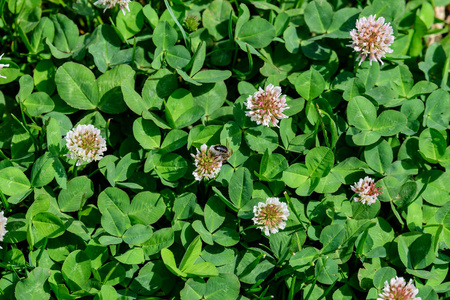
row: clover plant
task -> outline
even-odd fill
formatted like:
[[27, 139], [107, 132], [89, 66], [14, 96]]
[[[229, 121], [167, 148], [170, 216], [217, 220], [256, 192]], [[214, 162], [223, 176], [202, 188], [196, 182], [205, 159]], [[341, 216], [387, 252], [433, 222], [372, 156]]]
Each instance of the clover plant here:
[[450, 0], [264, 0], [258, 1], [210, 0], [113, 0], [1, 0], [0, 7], [2, 37], [0, 45], [0, 299], [38, 300], [53, 299], [180, 299], [184, 300], [305, 299], [390, 299], [450, 299], [450, 140], [450, 38], [446, 10]]

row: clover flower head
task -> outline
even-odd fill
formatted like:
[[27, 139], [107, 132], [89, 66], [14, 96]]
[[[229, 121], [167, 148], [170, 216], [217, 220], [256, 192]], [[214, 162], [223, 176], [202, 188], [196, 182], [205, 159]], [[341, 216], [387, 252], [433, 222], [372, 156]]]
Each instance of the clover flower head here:
[[200, 149], [202, 150], [200, 152], [197, 148], [197, 155], [191, 154], [195, 159], [194, 163], [196, 167], [193, 173], [196, 180], [200, 181], [204, 178], [211, 179], [215, 178], [220, 171], [222, 164], [222, 159], [209, 150], [207, 145], [203, 144]]
[[103, 10], [106, 11], [106, 9], [110, 9], [118, 4], [124, 15], [126, 14], [125, 9], [129, 11], [127, 12], [130, 12], [129, 6], [128, 5], [131, 0], [98, 0], [93, 4], [96, 5], [105, 6], [107, 7]]
[[351, 187], [352, 191], [356, 193], [358, 193], [359, 198], [357, 197], [354, 198], [355, 202], [360, 202], [364, 204], [370, 205], [376, 202], [377, 198], [381, 193], [382, 195], [381, 187], [375, 187], [375, 183], [373, 179], [367, 176], [363, 179], [361, 179], [352, 186]]
[[[9, 64], [0, 64], [0, 70], [5, 67], [9, 67]], [[8, 77], [0, 75], [0, 78], [5, 78], [5, 79]], [[0, 56], [0, 60], [1, 60], [4, 54], [1, 54]]]
[[97, 161], [103, 158], [103, 154], [107, 149], [106, 145], [106, 141], [101, 135], [100, 130], [89, 124], [90, 125], [79, 125], [75, 128], [69, 131], [65, 137], [66, 145], [69, 150], [69, 153], [65, 155], [72, 159], [76, 159], [77, 161], [76, 165], [79, 166], [84, 161], [88, 163], [93, 161]]
[[354, 51], [359, 52], [358, 58], [360, 59], [359, 65], [369, 56], [370, 66], [374, 60], [376, 62], [378, 61], [383, 64], [381, 58], [385, 57], [385, 53], [391, 53], [394, 51], [389, 46], [394, 42], [393, 29], [390, 25], [390, 23], [385, 23], [385, 19], [382, 17], [376, 19], [376, 15], [370, 15], [368, 19], [363, 17], [356, 21], [356, 29], [351, 30], [350, 34], [353, 40], [349, 47], [353, 47]]
[[244, 103], [249, 111], [246, 111], [245, 115], [251, 117], [251, 120], [256, 122], [258, 125], [261, 124], [268, 127], [270, 123], [274, 126], [279, 127], [278, 124], [279, 120], [284, 118], [288, 118], [288, 116], [284, 115], [283, 111], [289, 108], [286, 104], [286, 100], [285, 95], [281, 95], [281, 87], [269, 84], [264, 91], [260, 86], [259, 90], [252, 95], [250, 95]]
[[259, 229], [263, 230], [266, 236], [270, 236], [270, 234], [275, 234], [280, 230], [284, 229], [286, 225], [286, 221], [289, 215], [289, 211], [286, 203], [280, 202], [279, 199], [280, 198], [272, 197], [267, 198], [265, 204], [264, 202], [260, 202], [253, 208], [254, 216], [252, 219]]
[[184, 20], [183, 22], [183, 26], [187, 31], [192, 32], [197, 30], [200, 24], [200, 21], [198, 17], [194, 15], [187, 15]]
[[[4, 211], [0, 212], [0, 241], [3, 241], [3, 239], [5, 235], [7, 232], [6, 227], [7, 219], [8, 218], [4, 217]], [[3, 248], [1, 247], [0, 247], [1, 250]]]
[[412, 279], [410, 279], [407, 285], [403, 277], [398, 277], [396, 276], [390, 280], [390, 283], [386, 281], [383, 289], [383, 293], [380, 293], [379, 296], [381, 298], [377, 298], [377, 300], [421, 300], [421, 297], [416, 297], [419, 291], [412, 283]]

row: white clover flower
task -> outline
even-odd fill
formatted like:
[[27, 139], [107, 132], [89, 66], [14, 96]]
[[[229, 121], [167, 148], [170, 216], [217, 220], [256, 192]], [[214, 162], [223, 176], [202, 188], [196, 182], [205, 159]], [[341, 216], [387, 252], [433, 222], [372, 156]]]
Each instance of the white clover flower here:
[[197, 155], [191, 154], [195, 160], [194, 165], [195, 163], [196, 168], [193, 174], [196, 180], [201, 181], [203, 178], [212, 179], [219, 173], [222, 165], [222, 160], [218, 155], [214, 155], [213, 151], [208, 150], [208, 146], [205, 144], [203, 144], [200, 149], [202, 150], [200, 152], [197, 148]]
[[[0, 64], [0, 70], [5, 67], [9, 67], [9, 64]], [[5, 79], [8, 77], [0, 75], [0, 78], [5, 78]], [[0, 56], [0, 60], [1, 60], [4, 54], [1, 54]]]
[[105, 139], [100, 135], [100, 130], [96, 128], [92, 125], [78, 125], [77, 127], [69, 131], [65, 137], [66, 145], [69, 150], [69, 153], [65, 155], [72, 159], [76, 159], [77, 161], [76, 165], [79, 166], [84, 161], [88, 163], [93, 161], [97, 161], [103, 158], [103, 153], [107, 150], [106, 143]]
[[124, 15], [126, 14], [125, 9], [127, 9], [129, 13], [130, 11], [128, 4], [132, 1], [130, 0], [98, 0], [93, 4], [96, 5], [105, 6], [107, 7], [103, 10], [106, 11], [106, 9], [110, 9], [116, 5], [118, 4]]
[[367, 176], [363, 179], [361, 179], [352, 186], [351, 187], [352, 191], [359, 194], [360, 199], [356, 197], [354, 198], [355, 202], [360, 202], [364, 204], [370, 205], [376, 202], [377, 198], [381, 193], [382, 195], [381, 187], [375, 187], [375, 185], [374, 180]]
[[[4, 211], [0, 212], [0, 241], [3, 241], [3, 239], [5, 235], [7, 232], [6, 227], [7, 219], [8, 218], [4, 217]], [[0, 248], [1, 249], [2, 249], [1, 245]]]
[[389, 46], [394, 42], [393, 29], [390, 25], [390, 23], [385, 24], [385, 20], [382, 16], [375, 21], [376, 15], [370, 15], [368, 19], [364, 17], [356, 21], [356, 28], [349, 32], [353, 40], [352, 44], [348, 45], [348, 46], [353, 48], [355, 52], [360, 52], [358, 57], [360, 60], [359, 65], [369, 56], [370, 64], [374, 61], [378, 61], [383, 65], [382, 57], [385, 57], [385, 53], [391, 53], [394, 51]]
[[261, 225], [256, 227], [264, 231], [265, 235], [269, 236], [276, 233], [280, 230], [284, 229], [286, 225], [286, 221], [289, 215], [289, 211], [286, 203], [280, 202], [278, 198], [274, 197], [270, 198], [271, 197], [267, 198], [265, 203], [259, 201], [258, 205], [253, 207], [254, 216], [252, 219], [256, 225]]
[[397, 277], [391, 279], [389, 284], [387, 280], [384, 286], [383, 293], [379, 294], [379, 298], [376, 300], [421, 300], [421, 297], [416, 297], [419, 291], [412, 283], [411, 278], [407, 285], [403, 277], [399, 277], [395, 276]]
[[272, 84], [269, 84], [264, 91], [260, 86], [258, 91], [248, 97], [246, 102], [243, 102], [250, 111], [246, 111], [245, 115], [251, 117], [251, 120], [256, 122], [258, 125], [261, 124], [268, 127], [270, 123], [274, 126], [279, 127], [278, 124], [279, 120], [284, 118], [288, 118], [288, 116], [284, 115], [283, 111], [289, 108], [286, 104], [286, 100], [285, 95], [281, 95], [281, 87], [277, 86], [276, 87]]

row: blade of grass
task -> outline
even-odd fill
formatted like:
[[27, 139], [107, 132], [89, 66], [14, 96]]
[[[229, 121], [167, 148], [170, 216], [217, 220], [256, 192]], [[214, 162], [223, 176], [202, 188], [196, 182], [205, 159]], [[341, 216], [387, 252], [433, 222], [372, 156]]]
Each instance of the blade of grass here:
[[232, 20], [233, 10], [231, 10], [229, 18], [228, 27], [228, 35], [230, 40], [233, 40]]
[[294, 300], [295, 290], [296, 278], [298, 277], [294, 276], [293, 276], [290, 288], [289, 289], [288, 300]]
[[184, 29], [175, 16], [171, 7], [167, 0], [164, 0], [165, 5], [169, 13], [176, 24], [179, 27], [183, 37], [187, 49], [190, 50], [190, 41]]

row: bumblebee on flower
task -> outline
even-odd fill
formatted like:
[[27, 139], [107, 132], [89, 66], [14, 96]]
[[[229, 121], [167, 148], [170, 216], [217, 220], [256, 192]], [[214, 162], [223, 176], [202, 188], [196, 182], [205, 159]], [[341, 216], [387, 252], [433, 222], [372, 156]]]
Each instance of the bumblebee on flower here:
[[220, 171], [222, 164], [222, 160], [220, 156], [214, 154], [214, 152], [209, 149], [207, 145], [203, 144], [200, 148], [200, 152], [197, 148], [197, 155], [191, 154], [194, 159], [194, 163], [196, 167], [193, 173], [195, 180], [200, 181], [204, 178], [211, 179], [215, 178]]
[[220, 171], [222, 165], [229, 159], [233, 152], [232, 150], [228, 148], [228, 141], [226, 146], [220, 144], [209, 147], [205, 144], [200, 147], [201, 151], [197, 150], [197, 155], [191, 154], [191, 155], [195, 160], [194, 165], [195, 163], [196, 168], [193, 174], [196, 180], [201, 181], [202, 178], [206, 178], [211, 179], [215, 178]]

